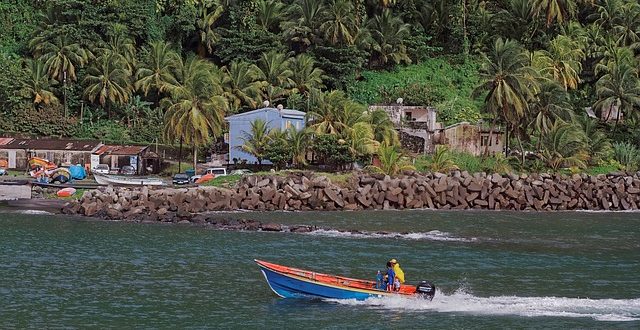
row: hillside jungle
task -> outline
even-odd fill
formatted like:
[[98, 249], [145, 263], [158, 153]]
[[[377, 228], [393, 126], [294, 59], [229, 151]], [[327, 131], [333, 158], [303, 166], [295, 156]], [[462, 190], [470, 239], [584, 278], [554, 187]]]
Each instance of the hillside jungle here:
[[[621, 170], [638, 170], [640, 162], [640, 4], [634, 0], [459, 0], [130, 0], [17, 0], [0, 2], [0, 131], [4, 134], [27, 134], [99, 139], [107, 142], [183, 144], [205, 151], [225, 132], [223, 116], [263, 107], [264, 101], [307, 112], [312, 120], [305, 131], [267, 131], [263, 123], [256, 122], [242, 149], [278, 165], [306, 166], [305, 152], [313, 150], [321, 162], [339, 167], [378, 154], [382, 162], [377, 169], [391, 174], [410, 167], [442, 171], [456, 167], [473, 171], [534, 171], [553, 170], [598, 173]], [[434, 155], [421, 157], [411, 163], [403, 155], [391, 121], [380, 111], [366, 112], [367, 105], [393, 102], [401, 96], [405, 105], [427, 105], [437, 107], [439, 120], [446, 124], [467, 121], [507, 130], [508, 155], [476, 157], [439, 148]], [[598, 117], [615, 109], [623, 116], [601, 120], [586, 116], [587, 107]]]

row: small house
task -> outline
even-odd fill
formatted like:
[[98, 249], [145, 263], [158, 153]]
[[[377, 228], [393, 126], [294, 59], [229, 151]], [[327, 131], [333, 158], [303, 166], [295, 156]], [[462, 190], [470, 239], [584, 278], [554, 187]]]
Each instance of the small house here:
[[[229, 146], [229, 155], [228, 159], [237, 162], [257, 163], [257, 159], [252, 155], [242, 151], [240, 148], [244, 143], [243, 138], [247, 135], [251, 134], [251, 125], [255, 120], [260, 119], [264, 120], [270, 129], [276, 129], [285, 130], [290, 127], [294, 127], [298, 130], [305, 128], [305, 113], [301, 111], [282, 108], [282, 105], [277, 108], [267, 107], [226, 117], [225, 119], [229, 124], [229, 132], [226, 139]], [[271, 164], [267, 161], [263, 161], [264, 164]]]
[[149, 146], [131, 146], [109, 145], [102, 145], [94, 150], [91, 154], [91, 169], [95, 168], [99, 164], [107, 164], [114, 174], [123, 166], [132, 166], [137, 174], [143, 175], [151, 173], [155, 174], [160, 172], [160, 164], [158, 155], [149, 150]]
[[490, 155], [503, 152], [504, 144], [504, 134], [501, 129], [497, 127], [491, 132], [490, 128], [484, 126], [479, 124], [475, 125], [467, 122], [463, 122], [445, 127], [440, 133], [442, 144], [446, 145], [452, 150], [469, 153], [478, 156], [483, 154], [487, 150]]
[[8, 138], [3, 138], [0, 142], [0, 159], [7, 159], [8, 168], [17, 169], [27, 169], [29, 158], [36, 157], [44, 158], [60, 166], [68, 166], [74, 164], [81, 164], [85, 166], [89, 165], [92, 151], [102, 145], [99, 141], [89, 140], [59, 139], [46, 138], [38, 139]]

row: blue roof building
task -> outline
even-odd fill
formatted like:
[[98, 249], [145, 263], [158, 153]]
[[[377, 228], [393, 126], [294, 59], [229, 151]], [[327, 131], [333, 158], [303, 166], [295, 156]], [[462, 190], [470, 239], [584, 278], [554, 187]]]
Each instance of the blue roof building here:
[[[244, 144], [242, 137], [251, 133], [251, 123], [257, 119], [261, 119], [265, 121], [270, 129], [276, 129], [285, 130], [290, 127], [294, 127], [298, 130], [305, 128], [305, 112], [289, 109], [281, 109], [269, 107], [229, 116], [225, 118], [229, 125], [229, 133], [228, 137], [229, 151], [229, 160], [237, 159], [238, 163], [245, 159], [249, 164], [257, 163], [257, 159], [254, 156], [239, 150], [239, 146]], [[262, 164], [272, 164], [268, 161], [264, 160]]]

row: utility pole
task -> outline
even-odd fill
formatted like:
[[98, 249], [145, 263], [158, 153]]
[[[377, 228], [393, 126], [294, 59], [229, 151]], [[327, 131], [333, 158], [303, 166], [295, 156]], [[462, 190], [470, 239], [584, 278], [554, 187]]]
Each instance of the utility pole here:
[[66, 71], [63, 71], [63, 85], [64, 103], [64, 115], [66, 119], [68, 115], [67, 94], [67, 89], [66, 85], [67, 79], [67, 75]]

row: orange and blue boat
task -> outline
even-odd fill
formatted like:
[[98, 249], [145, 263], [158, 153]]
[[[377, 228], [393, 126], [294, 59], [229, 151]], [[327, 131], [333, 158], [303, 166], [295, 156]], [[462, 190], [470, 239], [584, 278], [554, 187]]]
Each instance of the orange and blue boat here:
[[280, 265], [259, 260], [254, 260], [258, 265], [272, 291], [282, 298], [313, 298], [350, 299], [363, 300], [374, 297], [399, 296], [411, 297], [415, 296], [431, 300], [435, 293], [435, 287], [430, 281], [422, 281], [414, 285], [402, 284], [398, 291], [389, 291], [379, 288], [380, 284], [375, 281], [351, 278], [327, 274]]

